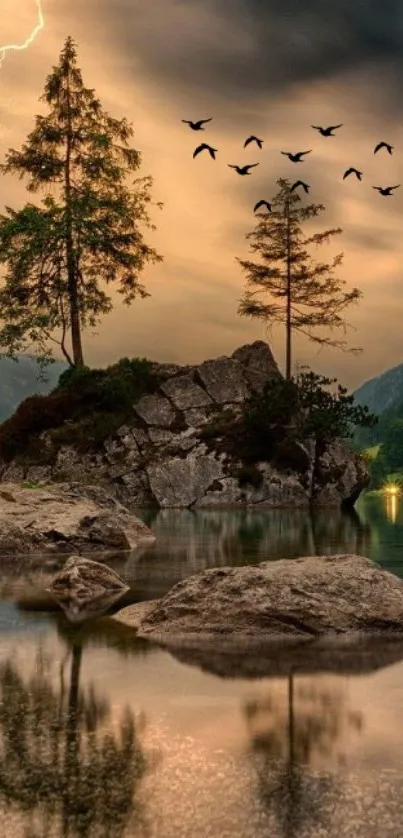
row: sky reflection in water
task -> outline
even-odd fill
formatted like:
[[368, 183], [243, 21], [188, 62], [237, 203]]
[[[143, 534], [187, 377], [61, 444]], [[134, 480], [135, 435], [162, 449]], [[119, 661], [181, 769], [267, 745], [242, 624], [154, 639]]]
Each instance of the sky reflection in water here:
[[[17, 597], [32, 595], [44, 582], [33, 573], [24, 582], [3, 570], [0, 615], [0, 833], [14, 838], [188, 838], [201, 835], [213, 838], [331, 838], [347, 835], [351, 838], [396, 838], [401, 835], [403, 760], [403, 663], [362, 675], [302, 674], [253, 680], [221, 678], [202, 671], [197, 665], [185, 664], [136, 637], [134, 631], [108, 616], [80, 628], [70, 626], [62, 615], [22, 614], [10, 602]], [[367, 503], [357, 519], [322, 515], [314, 519], [287, 513], [159, 513], [151, 523], [158, 537], [155, 546], [126, 561], [126, 577], [141, 598], [155, 596], [181, 576], [215, 564], [235, 564], [311, 552], [360, 552], [383, 560], [394, 569], [401, 570], [403, 521], [400, 511], [391, 525], [382, 506]]]

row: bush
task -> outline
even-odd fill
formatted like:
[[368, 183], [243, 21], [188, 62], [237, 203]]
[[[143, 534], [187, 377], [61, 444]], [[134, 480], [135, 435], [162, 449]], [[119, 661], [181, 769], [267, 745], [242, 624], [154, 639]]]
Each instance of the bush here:
[[250, 484], [255, 488], [259, 488], [262, 484], [263, 480], [263, 476], [259, 469], [254, 464], [244, 465], [233, 470], [232, 476], [238, 479], [240, 488]]
[[378, 417], [371, 416], [367, 408], [354, 405], [354, 400], [340, 384], [334, 390], [328, 389], [337, 384], [337, 379], [329, 379], [310, 371], [290, 380], [280, 378], [268, 381], [262, 392], [254, 395], [245, 402], [243, 415], [236, 419], [225, 411], [202, 429], [201, 436], [215, 448], [243, 461], [246, 466], [262, 461], [274, 461], [280, 468], [287, 467], [304, 471], [307, 467], [302, 451], [297, 450], [294, 442], [313, 435], [318, 442], [325, 444], [335, 438], [352, 436], [355, 425], [374, 426]]
[[[354, 404], [354, 395], [348, 395], [348, 390], [337, 382], [336, 378], [330, 379], [310, 371], [299, 375], [296, 380], [298, 391], [298, 403], [300, 414], [299, 428], [303, 436], [315, 436], [318, 441], [328, 442], [336, 438], [352, 438], [356, 427], [373, 428], [377, 423], [379, 418], [370, 413], [367, 407]], [[333, 385], [337, 385], [336, 390], [328, 391]]]
[[7, 462], [29, 449], [39, 451], [40, 445], [34, 441], [45, 431], [52, 431], [52, 439], [59, 444], [75, 444], [83, 450], [99, 448], [105, 439], [116, 431], [132, 414], [132, 406], [142, 395], [155, 389], [159, 382], [151, 363], [146, 359], [124, 359], [105, 369], [92, 369], [88, 367], [70, 368], [62, 373], [57, 386], [50, 394], [30, 397], [20, 404], [16, 412], [0, 426], [0, 458]]

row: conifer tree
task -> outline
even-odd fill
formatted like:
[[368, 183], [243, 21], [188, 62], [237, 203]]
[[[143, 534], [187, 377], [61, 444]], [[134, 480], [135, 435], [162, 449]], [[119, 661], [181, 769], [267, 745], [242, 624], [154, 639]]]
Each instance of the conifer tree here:
[[[271, 325], [280, 323], [285, 325], [286, 339], [286, 379], [291, 379], [292, 351], [292, 336], [295, 331], [302, 333], [317, 344], [346, 349], [345, 341], [337, 340], [328, 335], [318, 334], [314, 330], [347, 328], [342, 314], [347, 307], [361, 297], [362, 293], [355, 287], [350, 291], [344, 291], [345, 282], [335, 276], [335, 271], [342, 263], [343, 254], [337, 255], [330, 264], [314, 261], [307, 248], [325, 243], [333, 236], [343, 232], [340, 228], [331, 229], [308, 236], [303, 233], [304, 222], [319, 215], [326, 208], [321, 204], [301, 205], [299, 194], [290, 191], [290, 182], [285, 179], [278, 179], [279, 191], [271, 202], [272, 210], [269, 214], [259, 213], [256, 228], [245, 237], [252, 242], [250, 246], [253, 253], [259, 254], [261, 262], [237, 259], [246, 275], [246, 289], [239, 307], [239, 314], [259, 318]], [[346, 351], [357, 352], [357, 347]]]
[[[0, 216], [0, 263], [7, 266], [4, 286], [0, 291], [0, 312], [4, 324], [0, 332], [0, 344], [12, 355], [34, 345], [43, 358], [50, 357], [49, 340], [57, 343], [71, 366], [83, 366], [82, 332], [85, 327], [97, 325], [101, 316], [114, 308], [106, 286], [114, 284], [128, 306], [136, 296], [149, 296], [139, 278], [147, 263], [161, 261], [162, 257], [145, 242], [140, 226], [154, 229], [146, 209], [151, 200], [152, 177], [127, 178], [140, 167], [141, 154], [128, 144], [134, 130], [126, 119], [113, 119], [103, 108], [93, 89], [84, 86], [73, 38], [67, 37], [58, 64], [47, 77], [44, 93], [39, 99], [48, 105], [48, 115], [35, 117], [35, 126], [21, 150], [10, 149], [1, 168], [3, 174], [16, 173], [21, 179], [28, 175], [27, 189], [31, 192], [46, 191], [41, 207], [29, 203], [18, 212], [6, 206], [6, 214]], [[65, 345], [70, 336], [71, 354]]]

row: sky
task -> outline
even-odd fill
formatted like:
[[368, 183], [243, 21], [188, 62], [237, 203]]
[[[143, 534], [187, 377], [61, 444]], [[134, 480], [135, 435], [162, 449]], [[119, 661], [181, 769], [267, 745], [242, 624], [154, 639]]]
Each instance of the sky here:
[[[403, 64], [403, 7], [400, 0], [281, 0], [92, 0], [41, 0], [45, 25], [27, 49], [7, 52], [0, 70], [0, 161], [10, 147], [20, 149], [34, 123], [35, 114], [47, 112], [40, 100], [47, 74], [58, 61], [66, 36], [75, 38], [84, 84], [95, 89], [105, 109], [115, 118], [127, 117], [135, 129], [132, 144], [143, 154], [139, 175], [153, 175], [153, 199], [164, 203], [151, 209], [157, 232], [145, 231], [146, 240], [164, 256], [163, 263], [147, 266], [141, 278], [152, 297], [137, 300], [128, 309], [114, 293], [115, 310], [84, 337], [85, 361], [101, 367], [124, 356], [187, 364], [233, 352], [239, 345], [261, 339], [269, 341], [280, 368], [284, 369], [284, 335], [281, 326], [269, 332], [263, 322], [239, 317], [237, 310], [246, 279], [235, 257], [250, 257], [246, 234], [254, 228], [253, 206], [259, 199], [274, 197], [278, 177], [306, 180], [311, 186], [310, 200], [326, 205], [319, 227], [342, 227], [343, 231], [317, 258], [345, 253], [340, 275], [350, 287], [360, 287], [364, 298], [346, 312], [346, 318], [353, 328], [344, 336], [350, 346], [363, 347], [359, 355], [319, 347], [296, 335], [293, 359], [352, 387], [402, 361], [403, 262], [403, 117], [401, 83]], [[0, 0], [2, 15], [0, 45], [23, 43], [38, 21], [36, 0]], [[26, 192], [23, 181], [3, 175], [2, 204], [18, 209], [28, 200], [41, 200]], [[216, 162], [202, 154], [193, 161], [192, 152], [202, 139], [218, 149]], [[344, 124], [334, 138], [322, 138], [310, 125]], [[293, 164], [279, 152], [313, 149], [302, 164]], [[196, 133], [180, 121], [213, 117], [205, 131]], [[258, 163], [250, 177], [240, 177], [227, 164]], [[393, 198], [381, 197], [372, 187], [400, 184]], [[350, 164], [364, 171], [363, 182], [341, 176]], [[264, 139], [263, 150], [242, 145], [250, 133]], [[381, 139], [394, 145], [393, 156], [372, 150]]]

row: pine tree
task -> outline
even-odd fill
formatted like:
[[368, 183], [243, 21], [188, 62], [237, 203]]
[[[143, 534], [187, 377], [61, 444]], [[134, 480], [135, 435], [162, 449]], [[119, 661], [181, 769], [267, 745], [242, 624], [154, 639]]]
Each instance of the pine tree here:
[[[247, 278], [247, 287], [239, 307], [239, 313], [246, 316], [261, 318], [271, 325], [278, 323], [285, 324], [286, 338], [286, 378], [291, 379], [292, 349], [292, 336], [294, 331], [300, 332], [316, 343], [346, 349], [345, 341], [339, 341], [327, 336], [315, 334], [315, 329], [347, 329], [341, 313], [352, 303], [357, 301], [363, 294], [356, 288], [347, 292], [343, 291], [344, 281], [334, 276], [334, 272], [342, 262], [343, 254], [336, 255], [331, 264], [316, 262], [310, 255], [307, 248], [311, 245], [319, 246], [343, 231], [339, 228], [331, 229], [305, 237], [302, 229], [304, 222], [319, 215], [326, 208], [321, 204], [301, 206], [299, 194], [290, 191], [290, 182], [285, 179], [278, 179], [279, 191], [271, 202], [272, 210], [269, 214], [259, 213], [256, 228], [245, 237], [251, 241], [250, 249], [261, 256], [261, 263], [237, 258]], [[360, 351], [355, 348], [346, 351]]]
[[[147, 212], [152, 184], [152, 177], [134, 178], [128, 185], [128, 176], [140, 167], [141, 153], [128, 145], [134, 131], [126, 119], [113, 119], [103, 108], [93, 89], [84, 87], [73, 38], [67, 37], [59, 62], [47, 78], [44, 92], [40, 99], [50, 107], [47, 116], [36, 116], [35, 125], [21, 151], [10, 149], [1, 168], [2, 174], [15, 173], [21, 178], [29, 176], [28, 191], [46, 190], [41, 207], [29, 203], [18, 212], [6, 206], [6, 215], [0, 215], [0, 263], [7, 265], [5, 284], [0, 291], [0, 308], [4, 325], [0, 332], [0, 344], [12, 355], [34, 344], [43, 358], [50, 356], [49, 341], [57, 343], [71, 366], [83, 366], [82, 329], [98, 324], [101, 315], [114, 308], [106, 287], [113, 282], [128, 306], [136, 296], [150, 296], [138, 279], [147, 262], [161, 262], [162, 257], [145, 243], [140, 225], [154, 229]], [[71, 340], [71, 356], [65, 345], [68, 333]]]

